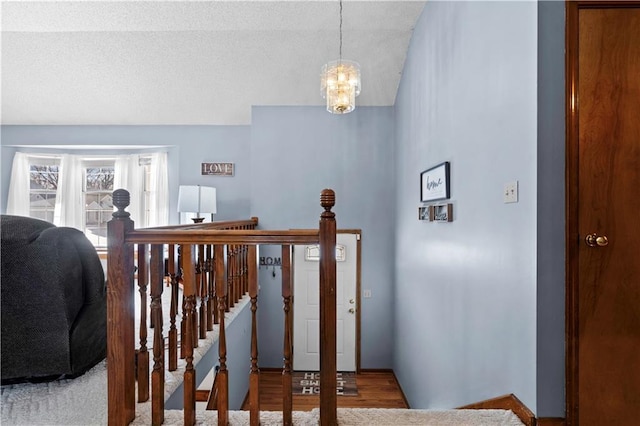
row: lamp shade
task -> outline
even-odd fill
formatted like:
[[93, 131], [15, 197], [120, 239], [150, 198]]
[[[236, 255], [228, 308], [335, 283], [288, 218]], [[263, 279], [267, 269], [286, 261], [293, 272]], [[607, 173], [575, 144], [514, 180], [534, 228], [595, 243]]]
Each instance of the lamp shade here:
[[178, 199], [178, 212], [187, 213], [197, 213], [198, 215], [201, 213], [213, 214], [217, 213], [216, 192], [216, 188], [197, 185], [180, 185]]

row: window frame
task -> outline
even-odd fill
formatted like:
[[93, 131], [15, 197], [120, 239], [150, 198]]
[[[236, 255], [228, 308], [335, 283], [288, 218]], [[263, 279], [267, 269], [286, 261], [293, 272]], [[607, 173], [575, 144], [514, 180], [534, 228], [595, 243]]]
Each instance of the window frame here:
[[[59, 157], [37, 156], [29, 156], [29, 216], [35, 218], [47, 221], [53, 223], [55, 212], [55, 207], [58, 188], [58, 179], [60, 171], [60, 165], [61, 161]], [[58, 168], [56, 179], [55, 190], [45, 189], [40, 189], [32, 188], [33, 181], [32, 176], [34, 172], [31, 168], [35, 167], [49, 167], [54, 166]], [[49, 209], [46, 205], [44, 208], [34, 208], [32, 198], [34, 195], [39, 196], [44, 196], [43, 199], [49, 199], [52, 194], [53, 203]], [[42, 212], [45, 214], [37, 214]]]
[[[87, 216], [90, 212], [87, 202], [87, 194], [111, 194], [115, 188], [92, 190], [87, 189], [87, 169], [103, 167], [113, 168], [114, 178], [112, 182], [112, 187], [115, 179], [117, 155], [85, 155], [80, 153], [72, 155], [78, 156], [83, 176], [73, 178], [74, 184], [79, 184], [83, 199], [82, 207], [83, 227], [82, 231], [97, 249], [102, 250], [107, 247], [107, 238], [99, 235], [95, 239], [91, 229], [101, 229], [87, 225]], [[59, 188], [59, 181], [56, 182], [56, 190], [40, 191], [31, 188], [32, 181], [31, 176], [33, 166], [58, 166], [59, 174], [63, 156], [59, 154], [37, 154], [25, 153], [28, 159], [29, 178], [29, 216], [54, 223], [55, 211], [55, 200], [58, 195]], [[141, 217], [139, 226], [143, 227], [145, 223], [149, 223], [150, 216], [152, 213], [151, 196], [152, 198], [151, 183], [152, 153], [139, 153], [139, 164], [142, 182], [140, 205]], [[54, 194], [54, 202], [52, 208], [45, 211], [44, 217], [33, 214], [39, 210], [31, 208], [31, 195], [41, 193]], [[100, 215], [107, 214], [107, 209], [97, 210]], [[113, 207], [108, 210], [109, 214], [113, 211]], [[104, 224], [110, 220], [110, 215]], [[97, 221], [101, 223], [102, 217]]]
[[[113, 185], [113, 180], [115, 176], [115, 167], [116, 159], [113, 157], [100, 157], [89, 156], [81, 158], [82, 175], [83, 213], [83, 232], [96, 248], [103, 249], [107, 247], [107, 238], [106, 233], [107, 223], [110, 219], [110, 216], [113, 211], [113, 204], [109, 208], [93, 209], [89, 209], [88, 196], [98, 194], [102, 194], [105, 196], [110, 196], [114, 190]], [[92, 168], [99, 169], [112, 168], [112, 175], [111, 189], [88, 189], [88, 169]], [[96, 213], [98, 226], [90, 226], [88, 219], [90, 214]], [[99, 196], [98, 201], [104, 198]], [[103, 232], [99, 232], [102, 228]]]

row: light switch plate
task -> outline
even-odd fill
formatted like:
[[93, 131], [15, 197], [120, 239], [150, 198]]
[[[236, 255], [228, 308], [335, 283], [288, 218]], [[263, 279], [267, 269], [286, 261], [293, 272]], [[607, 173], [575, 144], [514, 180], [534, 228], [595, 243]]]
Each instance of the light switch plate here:
[[509, 182], [504, 185], [503, 199], [504, 203], [518, 203], [518, 181], [512, 181], [514, 182]]

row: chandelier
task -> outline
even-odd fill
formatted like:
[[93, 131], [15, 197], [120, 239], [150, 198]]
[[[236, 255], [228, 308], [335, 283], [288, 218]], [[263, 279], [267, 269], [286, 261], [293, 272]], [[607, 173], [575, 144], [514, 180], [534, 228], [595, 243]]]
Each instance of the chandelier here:
[[321, 93], [326, 102], [327, 111], [334, 114], [342, 114], [352, 112], [355, 108], [355, 98], [360, 94], [361, 86], [360, 68], [358, 62], [342, 59], [342, 0], [340, 0], [340, 28], [339, 35], [340, 39], [339, 52], [339, 59], [334, 61], [329, 62], [322, 67], [321, 74]]

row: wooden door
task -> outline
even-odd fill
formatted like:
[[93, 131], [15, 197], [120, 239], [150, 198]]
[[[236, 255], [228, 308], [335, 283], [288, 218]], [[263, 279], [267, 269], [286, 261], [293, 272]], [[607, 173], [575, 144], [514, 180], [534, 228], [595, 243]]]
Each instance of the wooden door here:
[[[295, 371], [320, 371], [319, 346], [320, 341], [319, 328], [319, 245], [294, 247], [294, 350], [293, 363]], [[338, 371], [356, 371], [357, 324], [357, 283], [358, 235], [351, 233], [338, 233], [336, 250], [337, 286], [336, 302], [337, 320], [337, 332], [336, 336], [337, 356], [336, 363]]]
[[593, 425], [640, 425], [640, 3], [607, 2], [597, 6], [592, 1], [568, 4], [568, 109], [568, 236], [569, 274], [567, 298], [568, 327], [567, 416], [568, 424]]

